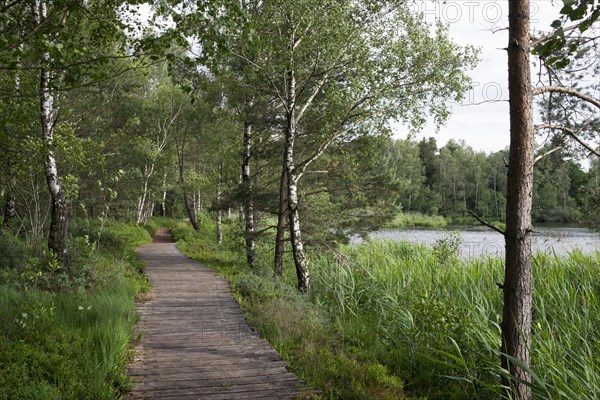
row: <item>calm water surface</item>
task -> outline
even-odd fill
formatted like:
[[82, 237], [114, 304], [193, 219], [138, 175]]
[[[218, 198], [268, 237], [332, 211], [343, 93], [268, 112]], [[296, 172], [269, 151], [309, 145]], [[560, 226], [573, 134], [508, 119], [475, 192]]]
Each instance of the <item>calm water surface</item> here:
[[[460, 253], [461, 257], [504, 256], [504, 239], [502, 235], [483, 227], [461, 226], [448, 227], [444, 230], [421, 229], [417, 228], [395, 229], [387, 229], [374, 232], [370, 234], [370, 239], [384, 239], [417, 243], [430, 245], [445, 237], [449, 231], [455, 230], [459, 231], [464, 241]], [[545, 226], [543, 227], [534, 227], [532, 239], [533, 251], [538, 252], [545, 252], [550, 253], [555, 252], [559, 255], [564, 255], [578, 248], [586, 253], [591, 253], [600, 249], [600, 232], [595, 232], [583, 227], [553, 227]], [[352, 243], [361, 243], [361, 238], [355, 238]]]

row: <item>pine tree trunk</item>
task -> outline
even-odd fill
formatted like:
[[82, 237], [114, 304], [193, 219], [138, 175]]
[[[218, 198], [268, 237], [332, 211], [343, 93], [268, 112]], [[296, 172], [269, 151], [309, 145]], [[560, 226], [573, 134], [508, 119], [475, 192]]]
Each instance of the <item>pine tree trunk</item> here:
[[[530, 365], [531, 330], [532, 310], [531, 223], [534, 152], [534, 134], [532, 112], [532, 92], [530, 79], [529, 46], [529, 19], [530, 5], [528, 0], [510, 0], [509, 5], [509, 33], [508, 56], [509, 83], [510, 133], [509, 166], [507, 180], [506, 254], [505, 278], [503, 287], [504, 293], [504, 302], [502, 328], [502, 353], [518, 360], [526, 366]], [[510, 388], [509, 396], [521, 400], [528, 400], [532, 398], [531, 387], [527, 384], [532, 379], [528, 373], [512, 363], [503, 354], [501, 362], [502, 367], [508, 369], [515, 379], [504, 378], [504, 384]]]
[[242, 186], [244, 193], [244, 205], [243, 210], [245, 225], [245, 239], [246, 247], [247, 263], [250, 267], [254, 267], [255, 255], [255, 229], [254, 214], [253, 191], [251, 187], [250, 176], [251, 143], [252, 125], [248, 123], [244, 123], [243, 146], [242, 169]]
[[[68, 269], [67, 241], [68, 227], [68, 215], [65, 195], [60, 182], [57, 165], [53, 150], [54, 134], [54, 124], [57, 111], [54, 104], [55, 97], [50, 87], [51, 75], [47, 68], [50, 58], [49, 53], [43, 52], [42, 57], [43, 66], [40, 70], [39, 88], [40, 115], [45, 155], [45, 160], [44, 164], [46, 181], [51, 195], [51, 218], [48, 242], [49, 248], [61, 264]], [[43, 0], [36, 0], [34, 7], [34, 15], [36, 26], [40, 25], [47, 15], [46, 5]]]
[[287, 214], [287, 178], [286, 169], [283, 168], [280, 181], [279, 207], [278, 210], [278, 219], [275, 244], [274, 268], [275, 274], [281, 276], [283, 273], [283, 259], [285, 248], [285, 233]]
[[[284, 160], [287, 176], [288, 185], [287, 189], [288, 211], [290, 234], [293, 255], [298, 281], [298, 289], [302, 292], [310, 292], [310, 279], [307, 260], [304, 252], [300, 221], [298, 191], [298, 177], [296, 170], [294, 155], [294, 145], [296, 137], [297, 127], [296, 115], [295, 111], [296, 103], [296, 85], [293, 61], [287, 70], [288, 84], [285, 138], [285, 156]], [[293, 33], [291, 39], [292, 49], [295, 44]]]

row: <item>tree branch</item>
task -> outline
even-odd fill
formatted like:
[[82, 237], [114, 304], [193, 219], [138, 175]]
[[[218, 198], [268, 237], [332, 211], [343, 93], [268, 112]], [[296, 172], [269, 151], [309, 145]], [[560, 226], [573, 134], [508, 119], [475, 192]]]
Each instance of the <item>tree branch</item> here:
[[481, 217], [473, 211], [470, 210], [469, 213], [472, 216], [481, 224], [503, 235], [503, 236], [507, 235], [505, 231], [497, 227], [486, 221]]
[[[532, 48], [556, 36], [555, 32], [552, 32], [552, 33], [536, 38], [532, 36], [530, 45]], [[563, 29], [564, 32], [568, 32], [578, 28], [579, 24], [575, 24], [564, 28]]]
[[572, 137], [574, 139], [582, 146], [596, 156], [600, 157], [600, 152], [592, 148], [589, 144], [585, 143], [581, 137], [572, 129], [565, 126], [548, 124], [542, 124], [534, 127], [535, 130], [547, 129], [560, 130]]
[[10, 3], [5, 5], [4, 4], [2, 8], [0, 8], [0, 13], [4, 13], [14, 6], [24, 1], [25, 0], [15, 0]]
[[324, 139], [313, 154], [299, 164], [298, 169], [300, 171], [298, 174], [298, 180], [302, 177], [310, 164], [323, 154], [326, 150], [336, 139], [342, 135], [344, 131], [343, 127], [348, 121], [357, 116], [363, 113], [351, 113], [373, 97], [371, 95], [367, 95], [359, 100], [349, 109], [344, 117], [340, 122], [335, 129], [333, 129], [326, 139]]
[[563, 148], [563, 146], [558, 146], [544, 153], [537, 156], [534, 160], [534, 164], [536, 163], [545, 157]]
[[533, 90], [533, 96], [549, 92], [552, 93], [558, 93], [570, 95], [578, 98], [595, 106], [600, 109], [600, 101], [577, 90], [560, 86], [543, 86]]
[[242, 54], [236, 52], [231, 49], [231, 53], [251, 65], [263, 72], [264, 75], [267, 79], [273, 88], [278, 99], [285, 108], [287, 108], [285, 99], [282, 96], [277, 85], [273, 80], [271, 76], [265, 68], [259, 65]]

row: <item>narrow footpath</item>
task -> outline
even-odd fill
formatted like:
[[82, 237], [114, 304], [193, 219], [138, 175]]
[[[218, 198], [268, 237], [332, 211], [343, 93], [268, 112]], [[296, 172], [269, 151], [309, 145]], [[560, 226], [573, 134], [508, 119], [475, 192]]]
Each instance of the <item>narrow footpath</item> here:
[[287, 370], [287, 365], [270, 345], [251, 330], [244, 317], [240, 307], [231, 294], [228, 283], [211, 270], [191, 260], [177, 250], [167, 229], [158, 231], [153, 243], [139, 247], [138, 253], [146, 265], [146, 273], [152, 285], [149, 299], [138, 304], [140, 320], [136, 329], [142, 335], [135, 347], [135, 357], [127, 369], [134, 382], [134, 388], [127, 398], [136, 399], [303, 399], [310, 398], [311, 391], [293, 374]]

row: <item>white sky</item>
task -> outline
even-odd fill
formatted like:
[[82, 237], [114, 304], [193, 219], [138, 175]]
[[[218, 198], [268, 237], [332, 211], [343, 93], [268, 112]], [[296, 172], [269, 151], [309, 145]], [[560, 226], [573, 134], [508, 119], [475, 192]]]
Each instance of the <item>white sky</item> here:
[[[489, 152], [501, 150], [509, 145], [509, 130], [507, 60], [506, 47], [508, 40], [508, 31], [504, 28], [508, 27], [508, 0], [450, 0], [445, 2], [427, 0], [413, 5], [414, 9], [425, 13], [428, 22], [433, 23], [438, 18], [449, 24], [450, 35], [456, 43], [463, 45], [469, 44], [479, 48], [481, 61], [477, 67], [469, 73], [473, 80], [473, 87], [461, 105], [457, 104], [452, 107], [452, 115], [446, 125], [437, 134], [432, 124], [428, 125], [416, 138], [435, 136], [439, 148], [451, 138], [463, 140], [475, 150]], [[552, 21], [558, 18], [562, 0], [533, 0], [531, 4], [531, 27], [533, 31], [543, 30], [548, 31]], [[406, 131], [399, 126], [395, 133], [396, 138], [406, 137]], [[532, 82], [537, 82], [536, 69], [532, 68]], [[488, 100], [502, 100], [497, 102], [484, 102]]]

